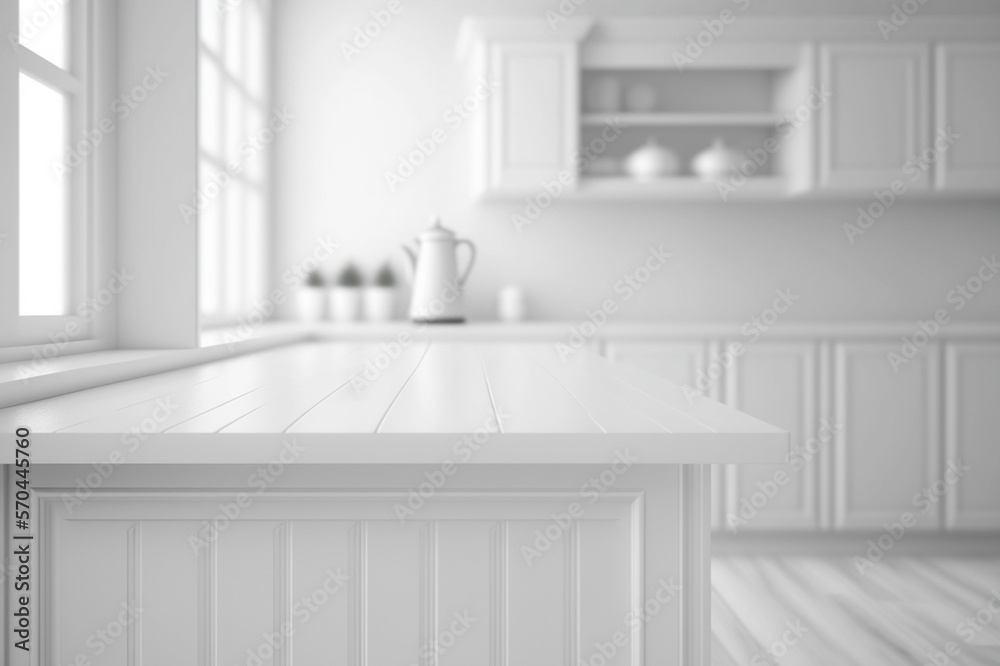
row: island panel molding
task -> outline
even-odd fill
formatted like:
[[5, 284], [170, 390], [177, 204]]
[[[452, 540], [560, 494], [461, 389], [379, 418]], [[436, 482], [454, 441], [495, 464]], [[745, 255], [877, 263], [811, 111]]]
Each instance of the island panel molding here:
[[[580, 483], [599, 476], [608, 466], [478, 466], [400, 519], [400, 507], [409, 507], [413, 481], [434, 467], [397, 465], [303, 465], [285, 470], [266, 494], [254, 494], [235, 519], [219, 521], [220, 507], [244, 490], [256, 466], [142, 466], [128, 466], [79, 504], [65, 502], [74, 480], [91, 466], [55, 465], [38, 469], [34, 503], [39, 512], [38, 545], [42, 660], [63, 664], [92, 622], [75, 611], [84, 600], [94, 613], [113, 617], [124, 608], [151, 607], [130, 628], [127, 648], [138, 662], [153, 666], [208, 654], [214, 661], [239, 661], [291, 615], [296, 631], [273, 647], [290, 664], [334, 657], [346, 663], [412, 662], [425, 645], [463, 616], [467, 625], [448, 653], [472, 663], [552, 664], [588, 657], [594, 646], [620, 631], [627, 638], [618, 663], [709, 664], [708, 479], [706, 466], [635, 466], [593, 503], [581, 494]], [[301, 599], [322, 600], [306, 607]]]

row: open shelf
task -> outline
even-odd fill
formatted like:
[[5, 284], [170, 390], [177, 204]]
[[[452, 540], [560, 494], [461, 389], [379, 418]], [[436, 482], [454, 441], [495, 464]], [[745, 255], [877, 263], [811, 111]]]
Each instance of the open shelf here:
[[[572, 194], [572, 198], [600, 200], [636, 200], [712, 201], [725, 202], [716, 184], [693, 177], [681, 176], [645, 181], [639, 181], [629, 177], [585, 177], [580, 179], [579, 186]], [[729, 195], [727, 201], [772, 200], [790, 195], [787, 179], [778, 176], [748, 177], [744, 184]]]
[[[809, 166], [811, 141], [809, 132], [797, 132], [787, 119], [807, 98], [812, 64], [807, 52], [784, 53], [779, 62], [761, 62], [752, 67], [736, 67], [734, 58], [682, 73], [670, 67], [627, 66], [623, 60], [616, 60], [613, 68], [582, 68], [580, 81], [579, 132], [581, 146], [587, 146], [596, 157], [587, 164], [573, 195], [581, 200], [722, 202], [779, 200], [801, 191]], [[718, 141], [739, 155], [742, 185], [724, 188], [696, 176], [696, 159]], [[651, 181], [639, 181], [627, 175], [629, 157], [651, 140], [672, 152], [678, 164], [675, 174]], [[613, 136], [605, 128], [614, 125]]]
[[635, 113], [622, 112], [624, 113], [585, 113], [580, 117], [583, 126], [601, 126], [617, 120], [629, 126], [645, 126], [649, 127], [668, 126], [745, 127], [763, 127], [776, 126], [784, 120], [779, 113], [763, 112], [752, 112], [736, 113], [732, 112], [710, 113], [681, 113], [669, 112]]

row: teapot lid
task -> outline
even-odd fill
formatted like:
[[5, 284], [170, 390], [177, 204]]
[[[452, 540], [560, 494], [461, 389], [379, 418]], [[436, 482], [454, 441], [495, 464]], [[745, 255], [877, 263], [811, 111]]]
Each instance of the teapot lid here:
[[453, 240], [455, 237], [455, 232], [441, 226], [441, 222], [440, 217], [433, 217], [434, 226], [419, 234], [418, 239], [422, 241], [445, 240]]

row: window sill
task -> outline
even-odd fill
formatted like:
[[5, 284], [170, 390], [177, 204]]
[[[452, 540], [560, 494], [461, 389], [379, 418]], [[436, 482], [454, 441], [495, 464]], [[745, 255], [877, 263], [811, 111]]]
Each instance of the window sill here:
[[140, 350], [118, 349], [69, 354], [41, 360], [28, 360], [0, 363], [0, 409], [90, 388], [219, 360], [246, 353], [307, 339], [311, 334], [300, 326], [288, 326], [275, 324], [262, 327], [251, 336], [245, 338], [231, 337], [225, 330], [204, 332], [200, 346], [193, 349], [164, 349]]

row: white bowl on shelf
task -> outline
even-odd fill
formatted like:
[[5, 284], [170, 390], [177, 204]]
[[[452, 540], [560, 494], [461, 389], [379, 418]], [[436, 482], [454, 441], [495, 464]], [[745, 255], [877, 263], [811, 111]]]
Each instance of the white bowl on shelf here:
[[710, 147], [699, 153], [693, 159], [691, 165], [692, 172], [703, 180], [714, 181], [728, 177], [738, 170], [739, 165], [744, 156], [741, 152], [726, 145], [722, 138], [716, 137]]
[[627, 174], [640, 181], [648, 181], [677, 175], [680, 169], [680, 160], [674, 151], [659, 144], [655, 137], [649, 137], [644, 145], [630, 153], [624, 161], [624, 168]]

